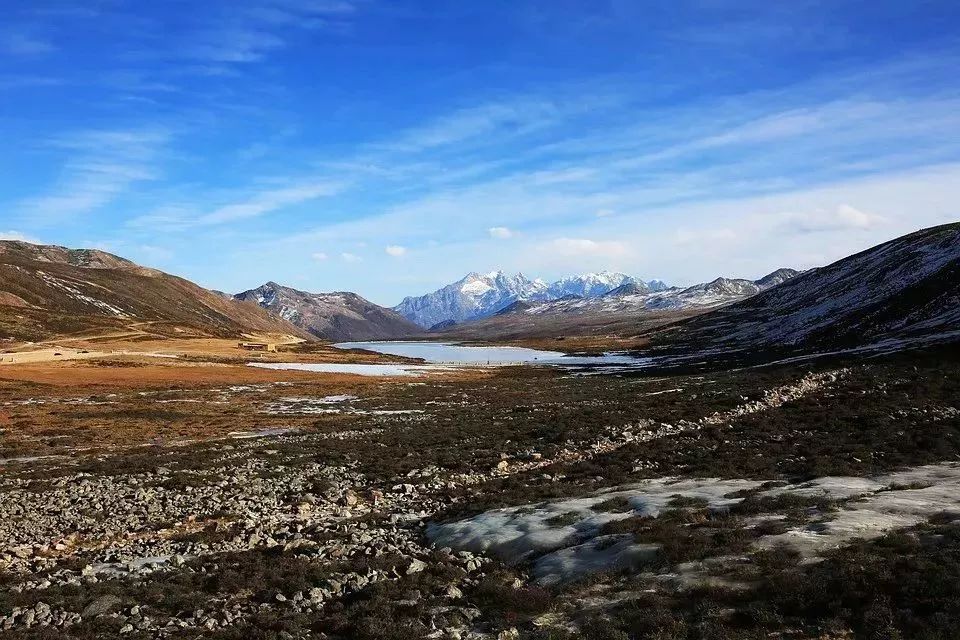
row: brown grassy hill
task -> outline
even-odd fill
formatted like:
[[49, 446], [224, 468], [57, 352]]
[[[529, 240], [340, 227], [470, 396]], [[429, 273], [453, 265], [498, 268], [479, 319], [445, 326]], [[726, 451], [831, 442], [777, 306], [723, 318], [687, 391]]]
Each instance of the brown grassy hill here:
[[307, 337], [303, 331], [272, 315], [254, 304], [228, 299], [184, 279], [138, 265], [130, 261], [103, 251], [39, 245], [15, 241], [0, 241], [0, 338], [9, 337], [19, 340], [40, 340], [64, 335], [91, 334], [122, 330], [129, 327], [146, 328], [152, 333], [182, 337], [195, 336], [233, 337], [245, 332], [283, 333]]

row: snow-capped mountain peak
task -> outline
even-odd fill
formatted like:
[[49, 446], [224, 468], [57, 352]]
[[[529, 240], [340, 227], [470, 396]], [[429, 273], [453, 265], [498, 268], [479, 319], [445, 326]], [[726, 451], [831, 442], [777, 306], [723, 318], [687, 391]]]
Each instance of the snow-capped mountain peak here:
[[515, 310], [533, 316], [555, 316], [563, 314], [632, 314], [654, 311], [675, 311], [712, 308], [729, 304], [748, 298], [773, 287], [795, 276], [797, 272], [790, 269], [780, 269], [756, 281], [723, 277], [685, 288], [669, 287], [657, 281], [653, 281], [654, 285], [638, 280], [630, 279], [622, 285], [599, 296], [586, 296], [572, 295], [556, 298], [545, 303], [527, 306]]
[[540, 301], [549, 299], [548, 286], [541, 280], [530, 280], [521, 273], [509, 275], [500, 270], [484, 273], [472, 272], [463, 278], [432, 293], [417, 297], [406, 297], [394, 310], [423, 327], [428, 328], [440, 323], [461, 322], [491, 315], [518, 301]]
[[648, 289], [652, 292], [659, 292], [664, 291], [670, 288], [668, 284], [661, 280], [654, 279], [649, 281], [645, 283]]
[[647, 284], [625, 274], [605, 271], [568, 277], [549, 284], [540, 278], [531, 279], [521, 273], [510, 275], [498, 270], [485, 273], [472, 272], [460, 280], [424, 296], [406, 298], [394, 309], [402, 315], [422, 326], [428, 328], [441, 323], [458, 323], [493, 315], [518, 302], [544, 302], [571, 296], [590, 298], [598, 297], [627, 284], [634, 284], [645, 289]]
[[491, 281], [495, 281], [497, 273], [489, 274], [482, 276], [476, 273], [472, 273], [460, 281], [459, 291], [466, 295], [481, 295], [493, 288]]
[[559, 298], [568, 295], [575, 295], [583, 297], [597, 297], [626, 284], [636, 282], [635, 279], [625, 274], [605, 271], [594, 273], [587, 273], [576, 276], [564, 278], [552, 284], [550, 290], [554, 297]]

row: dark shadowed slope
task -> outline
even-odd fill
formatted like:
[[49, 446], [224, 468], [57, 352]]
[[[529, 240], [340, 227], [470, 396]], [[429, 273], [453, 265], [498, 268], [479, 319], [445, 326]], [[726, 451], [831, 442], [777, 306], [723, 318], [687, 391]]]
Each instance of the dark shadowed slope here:
[[343, 292], [314, 294], [269, 282], [260, 287], [238, 294], [237, 299], [255, 303], [315, 336], [332, 341], [392, 339], [408, 337], [423, 331], [418, 326], [394, 311], [377, 305], [353, 293]]
[[225, 298], [184, 279], [138, 265], [126, 259], [98, 250], [77, 250], [12, 241], [0, 241], [0, 336], [26, 340], [37, 340], [61, 335], [120, 329], [131, 326], [148, 327], [151, 332], [171, 335], [236, 336], [244, 332], [265, 332], [304, 335], [301, 331], [256, 306]]
[[960, 222], [919, 231], [882, 244], [824, 267], [807, 272], [749, 299], [676, 325], [658, 334], [657, 342], [666, 345], [705, 348], [743, 349], [777, 347], [845, 348], [892, 340], [915, 342], [946, 339], [960, 330]]

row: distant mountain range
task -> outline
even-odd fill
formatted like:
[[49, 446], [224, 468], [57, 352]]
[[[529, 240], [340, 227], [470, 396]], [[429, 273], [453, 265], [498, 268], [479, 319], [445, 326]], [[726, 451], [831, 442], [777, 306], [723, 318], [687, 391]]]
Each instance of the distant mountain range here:
[[39, 340], [69, 334], [96, 335], [131, 329], [169, 336], [237, 336], [243, 333], [280, 333], [338, 341], [411, 338], [424, 335], [429, 327], [437, 338], [490, 340], [573, 335], [625, 335], [649, 338], [653, 352], [770, 352], [842, 349], [870, 343], [899, 344], [960, 338], [960, 222], [915, 232], [824, 267], [802, 273], [782, 268], [757, 280], [723, 278], [684, 288], [603, 271], [551, 282], [502, 273], [472, 274], [429, 295], [407, 298], [392, 311], [349, 292], [309, 293], [271, 282], [234, 296], [205, 289], [188, 281], [102, 251], [0, 241], [0, 338]]
[[463, 278], [432, 293], [417, 297], [406, 297], [394, 310], [422, 328], [438, 328], [491, 316], [517, 302], [545, 302], [572, 296], [592, 298], [601, 296], [626, 285], [648, 292], [666, 290], [667, 286], [660, 281], [645, 282], [624, 274], [607, 272], [591, 273], [565, 278], [550, 284], [541, 279], [530, 279], [519, 273], [511, 277], [500, 270], [485, 274], [471, 273]]
[[646, 311], [658, 311], [704, 309], [725, 305], [750, 297], [795, 277], [799, 272], [792, 269], [779, 269], [758, 280], [719, 278], [709, 282], [686, 288], [671, 287], [655, 291], [632, 282], [624, 284], [599, 296], [588, 297], [568, 296], [549, 302], [533, 304], [527, 303], [517, 303], [499, 313], [552, 314], [587, 313], [640, 313]]
[[322, 293], [308, 293], [272, 282], [268, 282], [260, 287], [237, 294], [236, 299], [254, 303], [315, 336], [323, 339], [335, 341], [397, 339], [421, 332], [419, 327], [394, 311], [379, 306], [354, 293], [346, 292]]
[[712, 307], [730, 303], [758, 293], [796, 275], [796, 270], [780, 269], [756, 281], [722, 278], [688, 288], [671, 287], [659, 280], [644, 281], [624, 274], [605, 271], [564, 278], [551, 284], [539, 279], [530, 280], [522, 274], [509, 276], [500, 271], [485, 274], [471, 273], [459, 281], [426, 295], [405, 298], [394, 310], [421, 327], [434, 330], [448, 329], [455, 325], [508, 313], [551, 314], [555, 313], [663, 310], [680, 310]]
[[739, 301], [775, 286], [798, 274], [793, 269], [780, 269], [758, 280], [722, 278], [687, 288], [654, 286], [631, 279], [604, 294], [588, 297], [571, 294], [548, 301], [517, 300], [492, 315], [462, 323], [450, 322], [434, 326], [431, 331], [453, 340], [504, 340], [526, 338], [551, 338], [574, 335], [635, 335], [651, 328], [703, 313], [724, 305]]

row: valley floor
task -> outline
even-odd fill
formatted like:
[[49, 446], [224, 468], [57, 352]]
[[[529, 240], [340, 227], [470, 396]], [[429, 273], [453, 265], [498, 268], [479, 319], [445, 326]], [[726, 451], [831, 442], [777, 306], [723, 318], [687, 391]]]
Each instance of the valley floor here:
[[15, 638], [719, 638], [949, 638], [960, 620], [960, 354], [943, 349], [933, 353], [693, 374], [585, 376], [550, 368], [506, 367], [409, 378], [373, 378], [245, 368], [240, 357], [181, 353], [175, 362], [132, 357], [0, 367], [0, 636]]

